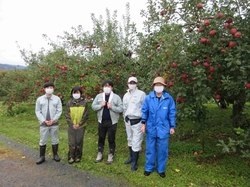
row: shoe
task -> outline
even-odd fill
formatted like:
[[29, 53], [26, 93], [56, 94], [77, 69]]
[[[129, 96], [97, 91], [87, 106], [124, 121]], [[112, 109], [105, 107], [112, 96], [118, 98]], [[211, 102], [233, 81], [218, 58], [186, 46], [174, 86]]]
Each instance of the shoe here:
[[113, 154], [109, 154], [108, 156], [108, 160], [107, 160], [106, 164], [111, 164], [113, 161]]
[[78, 158], [74, 161], [77, 163], [79, 163], [80, 162], [80, 158]]
[[103, 158], [103, 154], [100, 152], [98, 152], [96, 160], [93, 162], [97, 163], [100, 162]]
[[166, 177], [165, 172], [161, 172], [163, 173], [158, 173], [160, 177], [165, 178]]
[[70, 164], [74, 163], [74, 159], [72, 158], [71, 157], [68, 161], [69, 165]]
[[152, 172], [144, 171], [144, 175], [147, 176], [149, 176], [151, 173]]

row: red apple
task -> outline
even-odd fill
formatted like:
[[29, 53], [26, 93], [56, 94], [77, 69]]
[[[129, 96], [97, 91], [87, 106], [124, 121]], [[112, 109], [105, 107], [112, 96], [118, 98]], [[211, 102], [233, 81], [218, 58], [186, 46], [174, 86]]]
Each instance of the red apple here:
[[195, 6], [199, 9], [203, 8], [203, 4], [201, 3], [199, 3]]
[[234, 36], [234, 37], [239, 38], [242, 36], [241, 31], [240, 33], [239, 31], [235, 33]]
[[177, 67], [177, 63], [173, 62], [175, 63], [172, 63], [172, 67], [175, 68]]
[[78, 59], [75, 60], [77, 64], [78, 63], [81, 61]]
[[217, 15], [217, 18], [222, 18], [223, 17], [223, 13], [221, 12], [220, 11]]
[[237, 29], [235, 28], [231, 28], [230, 30], [230, 34], [234, 35], [237, 31]]
[[174, 83], [170, 81], [169, 83], [168, 81], [168, 87], [172, 87], [174, 84]]
[[214, 66], [210, 66], [210, 67], [209, 71], [212, 72], [216, 71], [215, 70], [215, 67]]
[[203, 27], [199, 27], [198, 30], [198, 32], [203, 32], [204, 31]]
[[250, 83], [249, 82], [245, 84], [245, 87], [248, 89], [250, 89]]
[[197, 66], [199, 63], [200, 62], [194, 61], [193, 64], [193, 66]]
[[211, 30], [209, 34], [211, 35], [209, 36], [214, 36], [216, 34], [216, 30]]
[[188, 77], [187, 74], [182, 74], [182, 78], [185, 79]]
[[224, 28], [228, 28], [229, 24], [228, 23], [224, 23]]
[[236, 42], [232, 41], [229, 42], [229, 47], [232, 48], [236, 46]]
[[232, 18], [228, 18], [226, 21], [226, 23], [232, 23], [233, 19], [232, 21]]
[[195, 157], [196, 156], [198, 155], [198, 152], [195, 152], [193, 153]]
[[203, 63], [204, 67], [209, 67], [210, 65], [210, 63], [209, 62], [205, 62]]
[[176, 101], [179, 103], [183, 102], [182, 101], [182, 98], [181, 97], [177, 97]]
[[164, 10], [160, 12], [160, 15], [163, 16], [168, 12], [166, 11], [164, 11]]
[[206, 44], [207, 42], [207, 38], [201, 38], [200, 43], [202, 44]]
[[215, 97], [215, 99], [220, 99], [220, 95], [218, 94], [216, 94]]
[[209, 75], [208, 74], [207, 79], [212, 79], [212, 77], [213, 76]]
[[210, 21], [208, 20], [204, 20], [204, 26], [209, 26], [210, 25]]

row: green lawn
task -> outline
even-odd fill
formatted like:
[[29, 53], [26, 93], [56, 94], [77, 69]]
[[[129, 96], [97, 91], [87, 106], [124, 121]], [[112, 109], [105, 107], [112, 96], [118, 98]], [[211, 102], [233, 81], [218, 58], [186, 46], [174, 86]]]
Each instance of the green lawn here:
[[[216, 145], [219, 139], [225, 139], [233, 134], [230, 127], [223, 116], [230, 116], [230, 108], [225, 110], [223, 115], [220, 111], [215, 105], [211, 104], [209, 107], [211, 117], [210, 124], [206, 124], [206, 130], [190, 121], [186, 124], [177, 128], [175, 135], [170, 138], [169, 158], [167, 165], [166, 178], [160, 178], [156, 172], [147, 177], [143, 176], [145, 157], [145, 140], [143, 143], [143, 148], [140, 154], [138, 171], [132, 172], [129, 165], [122, 164], [128, 157], [127, 142], [122, 119], [119, 122], [117, 132], [117, 147], [114, 162], [110, 165], [106, 165], [105, 163], [108, 152], [107, 148], [108, 142], [106, 142], [105, 159], [102, 163], [94, 163], [97, 152], [97, 124], [96, 113], [90, 108], [90, 117], [87, 123], [87, 128], [84, 140], [84, 147], [83, 158], [81, 162], [77, 164], [73, 164], [73, 166], [93, 174], [105, 176], [117, 180], [127, 182], [129, 186], [143, 186], [168, 187], [172, 186], [177, 187], [205, 187], [209, 186], [220, 187], [245, 187], [250, 186], [250, 177], [249, 160], [243, 159], [238, 154], [224, 155]], [[34, 104], [25, 104], [19, 108], [15, 108], [16, 115], [7, 117], [5, 107], [0, 103], [0, 133], [14, 140], [27, 145], [32, 148], [38, 150], [39, 136], [39, 125], [34, 113]], [[60, 120], [60, 125], [59, 140], [60, 138], [59, 153], [63, 162], [67, 162], [67, 154], [68, 150], [67, 139], [67, 125], [63, 114]], [[47, 154], [51, 156], [52, 152], [48, 145]], [[202, 136], [197, 132], [203, 131]], [[196, 156], [192, 153], [198, 152]], [[205, 139], [203, 146], [202, 143]]]

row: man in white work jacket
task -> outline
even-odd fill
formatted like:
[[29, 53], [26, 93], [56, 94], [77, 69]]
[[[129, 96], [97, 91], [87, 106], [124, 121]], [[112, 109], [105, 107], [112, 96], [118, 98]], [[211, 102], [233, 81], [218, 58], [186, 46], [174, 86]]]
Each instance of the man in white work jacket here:
[[141, 149], [141, 146], [143, 138], [143, 133], [141, 130], [142, 125], [141, 122], [141, 118], [142, 114], [141, 107], [143, 103], [146, 96], [146, 95], [143, 91], [139, 90], [137, 86], [138, 82], [136, 77], [130, 77], [127, 83], [129, 88], [126, 94], [124, 95], [123, 100], [123, 115], [126, 127], [127, 138], [130, 156], [124, 163], [124, 164], [128, 164], [132, 163], [131, 171], [136, 171], [138, 168], [137, 164], [139, 156], [139, 153]]

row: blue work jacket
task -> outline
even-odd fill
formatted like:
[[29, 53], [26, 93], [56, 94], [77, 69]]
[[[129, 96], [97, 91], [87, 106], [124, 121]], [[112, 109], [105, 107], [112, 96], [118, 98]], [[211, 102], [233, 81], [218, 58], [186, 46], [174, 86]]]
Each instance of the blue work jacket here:
[[142, 122], [146, 122], [146, 132], [147, 136], [163, 138], [168, 138], [170, 135], [170, 128], [175, 128], [176, 126], [176, 112], [177, 112], [175, 103], [171, 95], [164, 90], [160, 99], [157, 98], [156, 95], [155, 91], [151, 91], [146, 97], [142, 106]]

